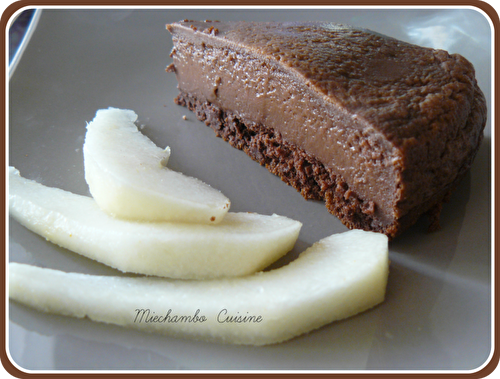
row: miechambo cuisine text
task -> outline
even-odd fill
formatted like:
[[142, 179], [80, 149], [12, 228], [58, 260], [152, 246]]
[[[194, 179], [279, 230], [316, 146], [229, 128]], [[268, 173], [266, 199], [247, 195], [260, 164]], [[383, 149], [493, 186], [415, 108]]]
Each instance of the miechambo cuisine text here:
[[[147, 308], [139, 308], [135, 310], [135, 316], [134, 323], [203, 323], [208, 321], [208, 317], [202, 314], [200, 309], [198, 309], [191, 315], [182, 315], [174, 314], [172, 308], [163, 313], [158, 313]], [[251, 315], [247, 311], [245, 315], [238, 312], [230, 313], [227, 309], [223, 308], [215, 317], [215, 320], [219, 323], [259, 323], [263, 321], [263, 317], [260, 315]]]

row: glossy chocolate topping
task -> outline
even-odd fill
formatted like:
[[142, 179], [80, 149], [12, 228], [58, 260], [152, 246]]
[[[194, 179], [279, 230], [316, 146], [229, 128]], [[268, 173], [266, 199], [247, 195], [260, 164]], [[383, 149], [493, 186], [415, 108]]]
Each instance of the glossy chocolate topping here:
[[332, 23], [287, 23], [203, 22], [185, 21], [166, 26], [173, 36], [174, 46], [171, 56], [180, 91], [234, 113], [244, 122], [255, 122], [280, 133], [284, 140], [296, 145], [320, 161], [331, 172], [342, 177], [363, 201], [373, 202], [378, 222], [390, 224], [450, 185], [468, 168], [481, 140], [486, 114], [484, 98], [476, 83], [473, 66], [461, 56], [409, 44], [370, 31]]

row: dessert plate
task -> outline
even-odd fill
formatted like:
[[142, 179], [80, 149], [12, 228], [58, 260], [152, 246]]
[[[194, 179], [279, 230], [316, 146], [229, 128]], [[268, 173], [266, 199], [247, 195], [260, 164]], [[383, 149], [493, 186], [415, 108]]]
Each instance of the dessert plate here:
[[[406, 41], [462, 54], [475, 65], [479, 83], [491, 107], [491, 48], [492, 28], [487, 16], [477, 8], [412, 9], [383, 8], [357, 9], [313, 8], [306, 10], [277, 8], [219, 9], [118, 8], [105, 10], [52, 8], [42, 10], [35, 29], [18, 62], [9, 82], [8, 164], [16, 167], [28, 178], [78, 194], [90, 195], [84, 178], [82, 149], [87, 123], [92, 120], [97, 109], [112, 107], [133, 109], [138, 115], [142, 131], [159, 146], [171, 146], [169, 167], [200, 179], [220, 190], [231, 199], [231, 210], [283, 215], [300, 221], [304, 224], [295, 249], [275, 266], [286, 263], [319, 239], [347, 229], [318, 202], [306, 201], [296, 192], [249, 158], [223, 141], [185, 109], [174, 104], [173, 99], [177, 93], [175, 76], [164, 69], [170, 62], [171, 39], [164, 24], [183, 19], [279, 21], [310, 20], [339, 22], [363, 27]], [[40, 313], [8, 301], [8, 335], [6, 348], [12, 362], [22, 371], [95, 370], [321, 370], [332, 371], [357, 370], [429, 370], [470, 372], [478, 370], [489, 362], [492, 353], [491, 124], [489, 120], [482, 146], [471, 170], [443, 210], [441, 230], [429, 235], [425, 218], [390, 244], [390, 275], [385, 302], [372, 310], [279, 345], [260, 347], [231, 346], [158, 336], [89, 321]], [[53, 245], [9, 219], [8, 260], [67, 271], [120, 276], [117, 271]]]
[[[25, 47], [28, 43], [31, 36], [36, 27], [41, 11], [38, 9], [29, 9], [24, 13], [20, 14], [15, 18], [10, 26], [9, 33], [9, 50], [13, 48], [13, 51], [9, 51], [9, 78], [14, 73], [16, 65], [23, 53]], [[11, 35], [11, 31], [14, 35]]]

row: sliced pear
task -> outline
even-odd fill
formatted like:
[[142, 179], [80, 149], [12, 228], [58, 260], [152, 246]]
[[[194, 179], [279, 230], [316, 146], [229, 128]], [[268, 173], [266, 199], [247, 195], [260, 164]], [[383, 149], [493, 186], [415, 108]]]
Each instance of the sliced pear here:
[[171, 149], [161, 149], [139, 131], [134, 123], [138, 117], [133, 111], [110, 108], [97, 111], [94, 120], [87, 125], [87, 131], [83, 148], [85, 175], [92, 196], [100, 207], [107, 212], [118, 217], [147, 221], [176, 221], [215, 224], [222, 221], [230, 206], [230, 200], [219, 191], [200, 180], [166, 168]]
[[45, 269], [27, 265], [11, 263], [9, 269], [9, 294], [10, 298], [42, 311], [78, 317], [87, 317], [93, 320], [175, 336], [237, 344], [263, 345], [281, 342], [310, 331], [337, 320], [346, 318], [373, 307], [384, 300], [388, 274], [388, 241], [386, 236], [377, 233], [355, 230], [326, 237], [309, 248], [287, 266], [245, 277], [202, 281], [182, 281], [148, 277], [122, 277], [96, 276]]
[[263, 269], [292, 249], [297, 239], [302, 223], [277, 215], [268, 216], [248, 213], [228, 213], [222, 222], [216, 225], [159, 222], [155, 223], [137, 222], [115, 218], [102, 211], [92, 198], [78, 195], [58, 189], [44, 186], [34, 181], [23, 178], [13, 166], [9, 170], [9, 213], [27, 228], [58, 245], [122, 271], [178, 278], [191, 278], [196, 279], [246, 275]]

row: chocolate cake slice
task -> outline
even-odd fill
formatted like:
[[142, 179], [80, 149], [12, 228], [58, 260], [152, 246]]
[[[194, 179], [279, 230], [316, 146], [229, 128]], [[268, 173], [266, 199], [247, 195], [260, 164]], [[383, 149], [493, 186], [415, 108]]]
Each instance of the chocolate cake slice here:
[[172, 62], [166, 70], [175, 72], [180, 93], [175, 102], [187, 107], [230, 144], [242, 150], [294, 187], [307, 199], [325, 200], [328, 210], [349, 227], [382, 232], [392, 238], [411, 225], [424, 213], [437, 213], [446, 197], [468, 170], [480, 145], [486, 120], [485, 99], [477, 84], [473, 66], [462, 56], [406, 43], [368, 30], [333, 23], [277, 23], [186, 21], [166, 25], [173, 38]]

